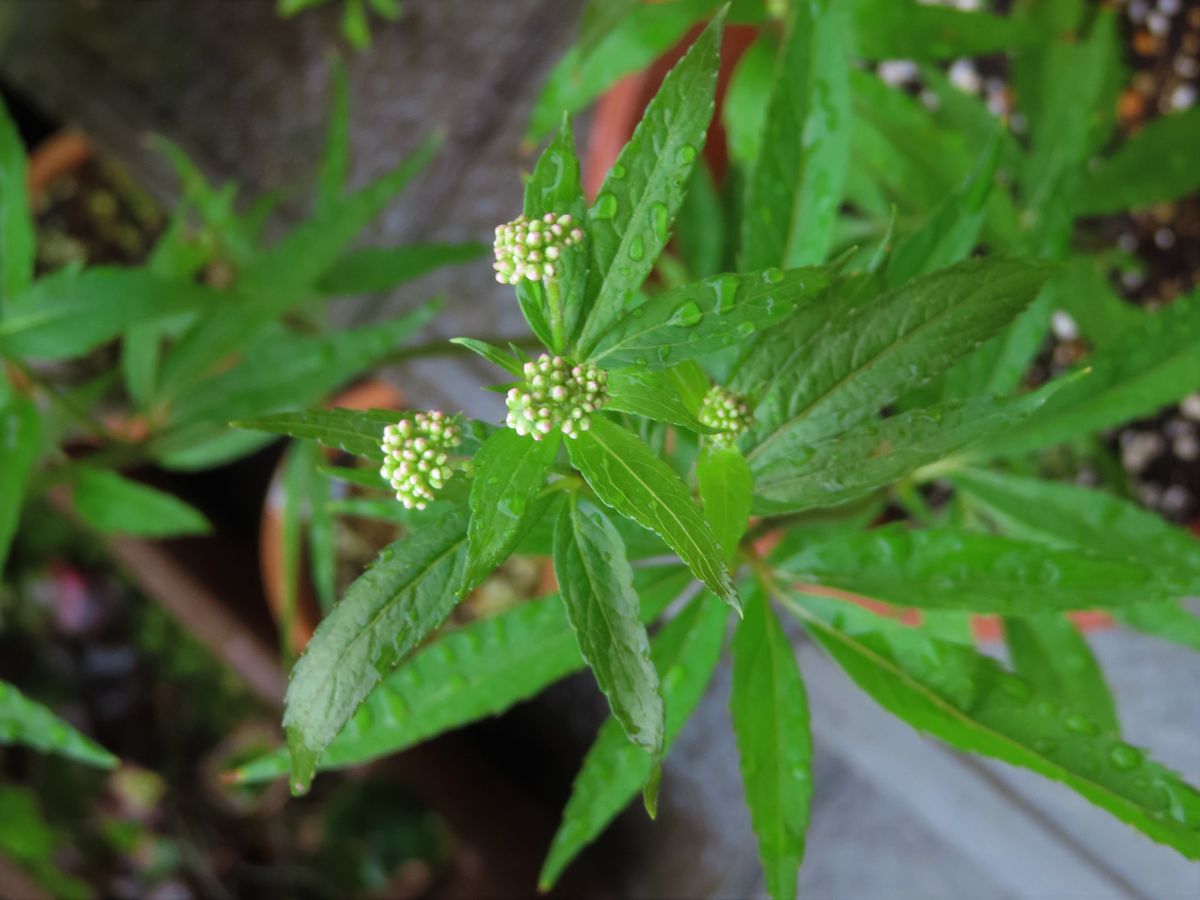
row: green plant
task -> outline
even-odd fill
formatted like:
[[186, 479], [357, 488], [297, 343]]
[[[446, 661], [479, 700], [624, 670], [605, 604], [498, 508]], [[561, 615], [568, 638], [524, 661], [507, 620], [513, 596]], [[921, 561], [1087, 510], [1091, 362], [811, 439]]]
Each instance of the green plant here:
[[[391, 411], [301, 411], [242, 421], [240, 427], [314, 441], [363, 459], [366, 469], [345, 476], [382, 499], [396, 475], [420, 474], [422, 509], [375, 508], [410, 528], [346, 591], [293, 670], [284, 718], [288, 747], [237, 770], [245, 781], [290, 775], [294, 793], [307, 790], [316, 770], [360, 763], [511, 706], [586, 665], [613, 711], [585, 760], [541, 876], [546, 887], [640, 790], [653, 815], [661, 760], [706, 689], [732, 622], [733, 718], [750, 812], [772, 896], [794, 896], [811, 795], [811, 742], [803, 679], [777, 613], [786, 612], [885, 709], [958, 749], [985, 754], [1056, 779], [1151, 838], [1200, 859], [1200, 793], [1121, 737], [1113, 700], [1068, 611], [1106, 609], [1131, 625], [1200, 648], [1200, 625], [1177, 602], [1200, 582], [1200, 549], [1191, 537], [1115, 495], [1038, 478], [1039, 450], [1147, 412], [1195, 387], [1200, 297], [1193, 295], [1156, 314], [1140, 314], [1080, 369], [1027, 391], [1019, 379], [1042, 334], [1047, 297], [1070, 292], [1072, 266], [1051, 260], [1072, 233], [1063, 198], [1079, 169], [1069, 153], [1034, 163], [1020, 215], [996, 184], [996, 165], [1013, 147], [989, 120], [956, 170], [942, 153], [920, 172], [902, 151], [935, 153], [942, 131], [883, 93], [878, 107], [903, 120], [868, 180], [851, 131], [866, 121], [854, 101], [863, 84], [849, 59], [897, 41], [940, 55], [1036, 45], [1045, 59], [1091, 46], [1049, 42], [1040, 24], [898, 4], [916, 32], [876, 26], [881, 4], [792, 3], [757, 124], [743, 139], [742, 201], [734, 229], [719, 215], [690, 215], [705, 189], [697, 164], [711, 117], [725, 11], [718, 10], [657, 93], [591, 205], [584, 200], [570, 122], [565, 119], [529, 177], [521, 219], [496, 229], [497, 280], [509, 284], [544, 354], [457, 339], [506, 373], [506, 427], [456, 418], [453, 428]], [[552, 555], [559, 591], [464, 626], [441, 628], [455, 605], [513, 552]], [[939, 178], [866, 254], [838, 245], [860, 212], [858, 194], [914, 190]], [[1009, 625], [1011, 669], [973, 648], [967, 614], [1000, 614]], [[712, 14], [718, 4], [680, 2], [659, 8], [625, 4], [611, 34], [655, 16]], [[677, 224], [680, 252], [707, 246], [728, 271], [662, 255]], [[864, 598], [923, 613], [915, 628], [859, 605]], [[875, 527], [888, 503], [907, 512], [908, 521]], [[537, 219], [560, 231], [529, 240]]]
[[[371, 37], [368, 10], [386, 21], [398, 21], [403, 13], [400, 0], [340, 0], [343, 4], [340, 26], [342, 34], [352, 47], [358, 50], [364, 50], [371, 46]], [[276, 8], [279, 16], [286, 18], [292, 17], [306, 10], [331, 3], [334, 0], [277, 0]]]
[[[235, 185], [212, 189], [179, 149], [165, 145], [183, 181], [183, 200], [143, 267], [131, 268], [71, 266], [34, 278], [35, 230], [27, 198], [25, 151], [7, 111], [0, 107], [0, 355], [6, 377], [0, 378], [0, 569], [4, 566], [26, 504], [54, 496], [94, 532], [158, 538], [206, 532], [210, 525], [201, 513], [172, 495], [121, 473], [148, 464], [182, 472], [225, 464], [263, 447], [271, 438], [229, 431], [229, 415], [251, 416], [318, 401], [380, 364], [409, 354], [401, 345], [435, 315], [437, 303], [429, 303], [391, 322], [343, 331], [328, 330], [324, 319], [332, 301], [341, 296], [382, 291], [444, 265], [476, 258], [487, 248], [475, 243], [352, 249], [351, 244], [431, 157], [435, 146], [428, 141], [408, 160], [359, 192], [344, 192], [348, 159], [346, 79], [339, 65], [327, 152], [318, 177], [312, 217], [272, 243], [263, 239], [263, 228], [279, 196], [266, 197], [239, 213]], [[10, 687], [0, 682], [0, 742], [24, 743], [103, 765], [116, 764], [109, 755]]]

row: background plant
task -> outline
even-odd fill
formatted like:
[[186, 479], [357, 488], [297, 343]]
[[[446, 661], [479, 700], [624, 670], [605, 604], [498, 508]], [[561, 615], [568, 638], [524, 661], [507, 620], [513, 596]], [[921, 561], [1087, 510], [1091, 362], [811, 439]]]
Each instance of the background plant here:
[[[347, 80], [338, 67], [327, 152], [317, 179], [311, 218], [273, 242], [263, 238], [268, 219], [282, 194], [261, 198], [244, 211], [238, 209], [236, 185], [212, 188], [179, 150], [164, 143], [183, 181], [183, 198], [143, 267], [123, 268], [72, 264], [35, 278], [35, 237], [27, 194], [25, 152], [10, 116], [0, 107], [0, 351], [6, 369], [0, 389], [0, 567], [24, 518], [46, 498], [96, 532], [157, 538], [203, 533], [210, 527], [204, 516], [178, 498], [122, 473], [148, 465], [185, 472], [222, 465], [262, 448], [268, 439], [227, 429], [229, 415], [256, 415], [320, 399], [380, 364], [403, 356], [402, 344], [434, 316], [438, 305], [431, 302], [392, 322], [339, 332], [327, 328], [330, 303], [340, 296], [379, 291], [437, 268], [477, 256], [484, 248], [477, 243], [353, 249], [354, 240], [431, 158], [435, 144], [427, 141], [410, 159], [355, 193], [344, 190], [348, 160]], [[0, 684], [0, 738], [109, 767], [117, 760], [6, 682]]]
[[[590, 206], [583, 195], [569, 122], [562, 123], [526, 185], [524, 217], [585, 222], [583, 239], [558, 249], [553, 276], [517, 278], [516, 297], [545, 357], [466, 338], [459, 341], [506, 371], [509, 410], [549, 423], [542, 438], [464, 420], [452, 476], [426, 511], [386, 514], [411, 526], [345, 594], [295, 667], [284, 721], [289, 748], [238, 770], [245, 781], [291, 773], [293, 791], [305, 791], [316, 769], [360, 763], [511, 705], [587, 665], [614, 713], [585, 760], [542, 873], [547, 886], [640, 790], [653, 813], [661, 758], [706, 689], [732, 621], [732, 712], [750, 811], [772, 896], [793, 896], [811, 796], [811, 744], [803, 681], [777, 611], [788, 613], [883, 708], [957, 748], [995, 757], [1060, 781], [1131, 826], [1193, 859], [1199, 854], [1200, 794], [1122, 737], [1113, 699], [1067, 611], [1105, 609], [1150, 632], [1195, 645], [1196, 621], [1177, 601], [1195, 590], [1195, 540], [1116, 495], [1041, 478], [1041, 450], [1154, 409], [1196, 387], [1194, 301], [1190, 296], [1153, 315], [1125, 309], [1075, 283], [1082, 264], [1068, 252], [1085, 200], [1080, 165], [1104, 143], [1106, 94], [1045, 73], [1077, 53], [1100, 52], [1107, 13], [1092, 19], [1081, 41], [1058, 40], [1033, 7], [1011, 20], [917, 5], [793, 3], [762, 75], [761, 110], [733, 102], [732, 216], [694, 213], [727, 207], [695, 172], [712, 108], [724, 11], [719, 11], [661, 88]], [[850, 65], [852, 58], [930, 54], [930, 59], [1011, 47], [1056, 90], [1045, 94], [1026, 148], [968, 103], [942, 103], [976, 145], [949, 143], [936, 116]], [[382, 437], [395, 412], [291, 412], [241, 425], [320, 442], [366, 461], [355, 482], [384, 494]], [[686, 18], [661, 49], [717, 4], [624, 5], [622, 18], [593, 3], [581, 43], [553, 80], [545, 105], [582, 106], [563, 73], [607, 66], [595, 86], [625, 62], [612, 37], [658, 16]], [[560, 591], [459, 628], [438, 630], [457, 602], [512, 552], [553, 555]], [[1023, 378], [1054, 307], [1086, 307], [1113, 330], [1083, 366], [1031, 391]], [[1003, 615], [1008, 626], [1010, 667], [974, 649], [966, 614]], [[1190, 189], [1192, 178], [1165, 167], [1145, 172], [1144, 198]], [[1118, 149], [1094, 177], [1129, 154], [1170, 155], [1157, 129]], [[583, 428], [564, 430], [579, 393], [555, 371], [597, 386]], [[922, 611], [916, 628], [849, 602], [861, 597]], [[677, 224], [679, 256], [647, 281]], [[998, 185], [1001, 164], [1018, 177], [1012, 194]], [[733, 12], [765, 22], [765, 10], [740, 3]], [[844, 246], [854, 238], [882, 238], [859, 252]], [[503, 255], [498, 272], [507, 281], [517, 262]]]

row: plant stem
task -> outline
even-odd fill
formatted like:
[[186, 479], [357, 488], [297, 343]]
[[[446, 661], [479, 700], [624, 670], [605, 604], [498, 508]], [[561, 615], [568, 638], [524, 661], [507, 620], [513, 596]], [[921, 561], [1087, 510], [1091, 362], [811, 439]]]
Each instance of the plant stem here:
[[562, 353], [565, 348], [565, 315], [561, 288], [556, 278], [547, 278], [544, 283], [548, 302], [549, 320], [554, 353]]
[[25, 380], [41, 389], [53, 402], [61, 407], [78, 423], [97, 436], [115, 443], [127, 443], [116, 436], [85, 409], [77, 404], [67, 396], [58, 392], [51, 383], [21, 360], [11, 356], [5, 355], [7, 362], [22, 375]]

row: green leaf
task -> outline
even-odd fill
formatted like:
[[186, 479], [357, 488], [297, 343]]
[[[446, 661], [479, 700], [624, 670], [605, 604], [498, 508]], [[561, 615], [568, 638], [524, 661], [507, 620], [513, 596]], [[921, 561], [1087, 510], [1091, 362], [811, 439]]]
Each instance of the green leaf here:
[[466, 337], [450, 338], [450, 343], [465, 347], [490, 362], [516, 376], [524, 378], [522, 362], [507, 351], [486, 342]]
[[72, 468], [73, 498], [75, 509], [88, 525], [105, 534], [123, 534], [157, 538], [209, 533], [212, 527], [200, 512], [172, 495], [126, 478], [115, 472], [81, 465]]
[[855, 0], [852, 4], [855, 46], [858, 55], [869, 60], [906, 59], [929, 61], [984, 55], [1033, 45], [1046, 39], [1046, 35], [1030, 24], [1013, 17], [963, 11], [922, 3], [917, 0]]
[[679, 40], [689, 28], [718, 7], [722, 0], [677, 0], [669, 3], [639, 4], [599, 41], [592, 52], [585, 52], [578, 46], [571, 48], [554, 68], [534, 105], [525, 140], [531, 144], [537, 143], [557, 126], [564, 112], [573, 113], [580, 111], [625, 75], [645, 69]]
[[106, 769], [115, 768], [120, 762], [115, 756], [78, 731], [45, 707], [25, 697], [10, 683], [0, 680], [0, 744], [15, 744], [28, 746], [42, 752], [53, 753]]
[[319, 626], [292, 672], [285, 702], [284, 724], [292, 761], [292, 791], [299, 794], [308, 790], [320, 755], [383, 676], [445, 620], [460, 597], [457, 591], [466, 557], [467, 515], [459, 510], [389, 545], [377, 561], [348, 588], [342, 600]]
[[702, 358], [746, 340], [787, 320], [797, 309], [813, 302], [831, 283], [832, 273], [828, 267], [808, 267], [785, 271], [774, 269], [742, 275], [722, 274], [658, 294], [627, 313], [601, 336], [590, 358], [608, 368], [637, 365], [655, 368], [670, 366], [687, 359]]
[[632, 14], [641, 3], [641, 0], [589, 0], [582, 13], [578, 46], [580, 54], [587, 56], [611, 33], [617, 28], [626, 17]]
[[[637, 793], [650, 776], [655, 764], [654, 756], [630, 742], [615, 719], [607, 721], [585, 759], [539, 877], [539, 889], [548, 890], [579, 851], [592, 842]], [[669, 747], [703, 695], [718, 661], [726, 627], [727, 609], [705, 593], [664, 626], [652, 643], [652, 655], [663, 689], [665, 716], [665, 748]]]
[[1125, 143], [1100, 166], [1084, 175], [1075, 210], [1078, 215], [1102, 215], [1174, 200], [1200, 189], [1200, 172], [1189, 149], [1200, 143], [1200, 106], [1155, 119]]
[[974, 172], [958, 189], [934, 209], [920, 228], [900, 239], [886, 265], [887, 287], [896, 288], [915, 277], [947, 267], [967, 258], [976, 247], [985, 217], [987, 201], [993, 188], [1001, 143], [998, 138], [992, 140]]
[[246, 353], [246, 357], [239, 365], [200, 382], [194, 390], [181, 397], [171, 410], [169, 422], [177, 428], [204, 422], [226, 422], [317, 402], [330, 392], [393, 355], [401, 343], [435, 318], [439, 304], [428, 304], [413, 312], [381, 324], [316, 336], [271, 337]]
[[567, 443], [571, 460], [602, 502], [661, 537], [680, 557], [696, 576], [727, 602], [737, 608], [737, 592], [724, 565], [724, 554], [713, 533], [687, 489], [672, 469], [631, 433], [602, 416], [593, 416], [590, 429]]
[[578, 344], [586, 353], [620, 316], [628, 302], [644, 281], [670, 237], [671, 226], [683, 199], [684, 188], [701, 151], [712, 114], [724, 14], [719, 12], [678, 64], [669, 73], [604, 182], [589, 215], [587, 231], [591, 257], [586, 296], [588, 312]]
[[317, 177], [314, 209], [315, 215], [321, 215], [331, 210], [343, 194], [348, 175], [350, 158], [349, 117], [349, 86], [346, 68], [340, 56], [335, 56], [331, 62], [332, 75], [331, 79], [332, 105], [329, 116], [325, 149], [319, 173]]
[[[430, 737], [484, 717], [500, 713], [584, 666], [574, 633], [568, 623], [561, 598], [553, 595], [521, 603], [500, 613], [447, 632], [421, 648], [381, 682], [329, 746], [319, 765], [322, 770], [359, 764], [410, 747]], [[640, 598], [640, 621], [654, 621], [692, 579], [686, 569], [674, 565], [634, 571], [634, 586]], [[280, 777], [289, 771], [286, 751], [276, 751], [244, 765], [234, 773], [238, 781], [248, 782]]]
[[30, 208], [27, 184], [27, 161], [25, 148], [15, 124], [4, 103], [0, 100], [0, 314], [11, 299], [26, 291], [33, 282], [36, 248], [36, 234]]
[[1090, 355], [1085, 364], [1092, 374], [1067, 386], [1035, 417], [994, 446], [995, 454], [1015, 454], [1058, 444], [1156, 412], [1162, 406], [1180, 399], [1200, 383], [1200, 291], [1194, 291], [1161, 310], [1143, 317], [1139, 328], [1131, 330], [1106, 347]]
[[610, 372], [607, 386], [609, 394], [606, 410], [629, 413], [657, 421], [676, 425], [701, 434], [712, 433], [712, 429], [700, 422], [696, 415], [698, 408], [682, 395], [679, 378], [674, 370], [650, 370], [638, 367]]
[[755, 511], [761, 513], [795, 512], [807, 509], [840, 505], [884, 486], [934, 462], [945, 459], [986, 440], [988, 446], [1043, 405], [1057, 387], [1052, 385], [1010, 401], [979, 398], [908, 411], [882, 420], [869, 422], [834, 438], [795, 451], [793, 455], [764, 466], [750, 465], [755, 473]]
[[767, 597], [756, 591], [747, 601], [744, 619], [739, 624], [732, 643], [732, 684], [730, 702], [734, 734], [737, 741], [746, 800], [765, 873], [767, 892], [775, 900], [796, 897], [797, 875], [804, 850], [812, 790], [812, 742], [805, 689], [791, 643], [781, 627]]
[[370, 27], [363, 0], [343, 0], [343, 11], [341, 21], [341, 30], [344, 37], [353, 48], [360, 51], [367, 49], [371, 43]]
[[323, 410], [306, 410], [280, 413], [231, 423], [232, 427], [314, 440], [325, 446], [378, 463], [383, 459], [382, 448], [383, 430], [387, 425], [395, 423], [409, 415], [400, 411], [381, 409], [361, 410], [334, 408]]
[[763, 132], [775, 69], [776, 46], [771, 33], [764, 31], [743, 54], [730, 77], [721, 113], [727, 136], [730, 161], [748, 170], [758, 158], [761, 151]]
[[[1194, 595], [1200, 591], [1200, 540], [1134, 504], [1098, 490], [989, 471], [970, 469], [953, 474], [953, 482], [971, 505], [1007, 533], [1026, 540], [1090, 550], [1112, 558], [1127, 559], [1153, 567], [1162, 579], [1177, 585], [1177, 595]], [[1148, 603], [1116, 611], [1117, 618], [1132, 628], [1200, 650], [1200, 620], [1175, 603]]]
[[[811, 444], [863, 421], [909, 388], [921, 385], [1004, 326], [1035, 297], [1053, 270], [1044, 264], [991, 259], [969, 261], [912, 281], [898, 289], [854, 305], [837, 304], [838, 295], [830, 293], [769, 336], [766, 343], [782, 343], [789, 351], [784, 363], [775, 366], [772, 388], [755, 412], [759, 423], [752, 433], [748, 458], [756, 471], [772, 461], [791, 458]], [[749, 373], [742, 372], [733, 387], [743, 391]], [[771, 349], [763, 357], [776, 360], [781, 354]]]
[[440, 244], [434, 243], [382, 248], [367, 248], [351, 251], [331, 266], [319, 281], [318, 288], [324, 295], [335, 296], [386, 292], [405, 282], [413, 280], [443, 267], [473, 261], [485, 255], [488, 246], [480, 243]]
[[677, 217], [674, 247], [691, 278], [703, 278], [718, 274], [725, 269], [728, 242], [725, 199], [720, 193], [707, 166], [697, 166], [693, 170], [682, 206]]
[[41, 447], [42, 429], [38, 411], [33, 402], [13, 393], [5, 402], [0, 400], [0, 574], [2, 574], [10, 545], [19, 521], [25, 492]]
[[696, 472], [704, 513], [725, 553], [726, 563], [732, 562], [736, 556], [740, 540], [747, 527], [754, 487], [753, 476], [744, 458], [736, 448], [710, 444], [702, 449], [696, 461]]
[[837, 538], [802, 549], [781, 566], [792, 576], [810, 584], [827, 586], [901, 606], [934, 609], [951, 609], [1019, 616], [1032, 613], [1119, 607], [1171, 597], [1171, 590], [1151, 567], [1120, 558], [1115, 559], [1080, 550], [1062, 550], [1000, 536], [944, 528], [913, 530], [898, 524]]
[[63, 270], [42, 278], [19, 296], [9, 298], [5, 319], [0, 322], [0, 352], [13, 356], [61, 359], [82, 355], [120, 334], [133, 325], [161, 319], [183, 312], [210, 311], [217, 315], [228, 314], [230, 308], [227, 295], [187, 280], [164, 279], [145, 269], [126, 269], [95, 267], [85, 271]]
[[1026, 680], [1004, 673], [993, 660], [965, 646], [935, 639], [847, 604], [819, 597], [796, 597], [789, 605], [804, 621], [809, 630], [853, 680], [889, 712], [961, 750], [990, 756], [1062, 782], [1091, 802], [1155, 840], [1170, 845], [1191, 859], [1200, 858], [1200, 793], [1142, 751], [1100, 732], [1100, 727], [1083, 713], [1060, 707], [1035, 693]]
[[829, 250], [849, 157], [850, 127], [850, 96], [847, 75], [850, 36], [844, 4], [827, 0], [797, 0], [791, 6], [787, 33], [778, 56], [757, 161], [749, 175], [742, 226], [740, 267], [745, 271], [779, 265], [787, 268], [823, 262]]
[[1074, 624], [1065, 616], [1046, 613], [1023, 618], [1009, 618], [1004, 621], [1005, 639], [1012, 665], [1017, 673], [1028, 680], [1039, 694], [1088, 715], [1106, 733], [1115, 735], [1120, 733], [1115, 701], [1105, 681], [1103, 673], [1086, 641]]
[[578, 642], [580, 652], [608, 700], [612, 713], [631, 741], [659, 758], [663, 748], [663, 706], [657, 674], [651, 661], [649, 638], [638, 617], [639, 605], [633, 585], [633, 577], [620, 536], [598, 508], [572, 497], [559, 516], [555, 530], [554, 567], [567, 616]]
[[557, 456], [561, 440], [560, 434], [555, 432], [540, 441], [521, 436], [509, 428], [501, 428], [489, 437], [474, 457], [475, 472], [470, 495], [471, 514], [463, 590], [474, 588], [510, 555], [528, 524], [533, 502], [545, 485], [547, 475]]

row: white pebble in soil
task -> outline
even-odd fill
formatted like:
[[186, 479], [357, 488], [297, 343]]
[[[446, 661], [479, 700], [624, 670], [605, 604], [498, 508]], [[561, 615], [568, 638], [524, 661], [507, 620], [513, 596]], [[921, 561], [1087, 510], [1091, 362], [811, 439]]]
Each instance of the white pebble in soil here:
[[1191, 503], [1191, 496], [1189, 491], [1181, 485], [1171, 485], [1163, 492], [1158, 505], [1165, 513], [1172, 515], [1179, 515], [1186, 511]]
[[1195, 392], [1184, 397], [1179, 406], [1181, 412], [1183, 416], [1194, 421], [1200, 421], [1200, 392]]
[[1172, 440], [1172, 453], [1180, 460], [1186, 462], [1192, 462], [1200, 458], [1200, 439], [1194, 432], [1186, 432], [1178, 435]]
[[1193, 57], [1181, 54], [1174, 59], [1174, 72], [1181, 78], [1188, 79], [1195, 78], [1200, 72], [1200, 62]]
[[1051, 327], [1056, 338], [1061, 341], [1076, 341], [1080, 335], [1078, 325], [1070, 314], [1063, 310], [1057, 310], [1052, 314]]
[[911, 60], [884, 60], [879, 63], [877, 73], [880, 79], [892, 86], [898, 86], [917, 80], [919, 73], [917, 64]]
[[1173, 16], [1180, 12], [1182, 7], [1182, 0], [1158, 0], [1157, 5], [1159, 12], [1167, 16]]
[[1120, 448], [1122, 463], [1127, 471], [1134, 474], [1141, 472], [1165, 450], [1165, 438], [1156, 432], [1142, 432], [1126, 431], [1120, 435]]
[[956, 59], [948, 69], [948, 77], [952, 84], [964, 92], [972, 94], [978, 94], [982, 86], [982, 80], [973, 62], [969, 59]]
[[1197, 90], [1192, 84], [1180, 84], [1171, 92], [1169, 103], [1171, 109], [1176, 110], [1182, 110], [1190, 108], [1195, 105], [1197, 97]]

